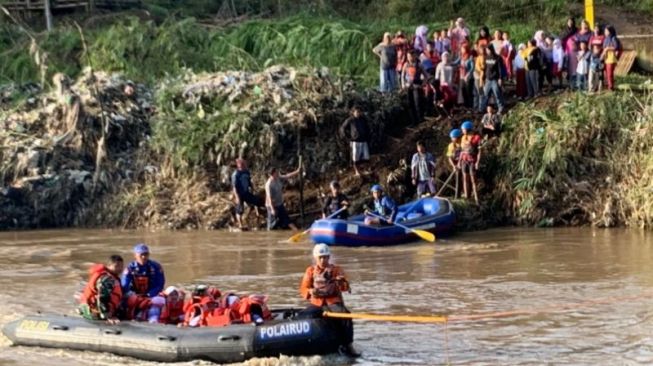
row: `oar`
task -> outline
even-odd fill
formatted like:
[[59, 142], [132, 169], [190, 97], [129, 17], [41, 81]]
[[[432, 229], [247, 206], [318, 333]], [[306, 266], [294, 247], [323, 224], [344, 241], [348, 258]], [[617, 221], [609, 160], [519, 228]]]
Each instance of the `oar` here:
[[[396, 223], [397, 222], [392, 222], [392, 225], [394, 225], [412, 232], [418, 236], [422, 239], [429, 242], [435, 242], [436, 238], [434, 234], [430, 232], [423, 230], [413, 229], [404, 225]], [[383, 220], [387, 220], [387, 219], [381, 216], [371, 212], [369, 212], [366, 214]]]
[[388, 322], [402, 322], [425, 323], [446, 323], [449, 319], [445, 316], [419, 316], [397, 315], [386, 315], [362, 313], [340, 313], [325, 311], [322, 316], [329, 318], [350, 319], [357, 319]]
[[[288, 239], [289, 242], [296, 243], [300, 241], [303, 237], [309, 233], [311, 229], [309, 228], [302, 232], [295, 234]], [[333, 213], [324, 219], [330, 219], [334, 217], [346, 209], [348, 208], [346, 207], [342, 207], [342, 208]]]

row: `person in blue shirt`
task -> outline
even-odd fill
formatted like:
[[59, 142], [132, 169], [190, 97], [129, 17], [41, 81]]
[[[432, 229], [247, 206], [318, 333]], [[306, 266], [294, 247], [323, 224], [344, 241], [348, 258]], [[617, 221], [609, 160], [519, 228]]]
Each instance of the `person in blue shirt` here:
[[121, 283], [123, 294], [127, 297], [132, 294], [149, 297], [151, 298], [157, 296], [163, 290], [165, 282], [165, 278], [162, 266], [157, 262], [149, 259], [150, 252], [148, 246], [142, 243], [138, 243], [134, 248], [134, 253], [135, 261], [133, 261], [125, 268], [121, 279]]
[[371, 189], [373, 199], [373, 209], [365, 208], [365, 214], [373, 213], [383, 217], [383, 219], [372, 216], [365, 216], [365, 224], [370, 225], [390, 225], [395, 221], [397, 214], [397, 206], [391, 198], [383, 193], [383, 189], [380, 185], [374, 184]]

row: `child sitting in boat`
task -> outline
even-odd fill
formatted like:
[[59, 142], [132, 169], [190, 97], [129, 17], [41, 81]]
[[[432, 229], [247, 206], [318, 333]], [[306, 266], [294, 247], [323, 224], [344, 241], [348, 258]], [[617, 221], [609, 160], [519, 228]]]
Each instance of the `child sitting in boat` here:
[[383, 189], [381, 185], [376, 184], [372, 186], [371, 191], [373, 198], [373, 209], [365, 208], [365, 224], [370, 225], [390, 225], [395, 221], [397, 214], [397, 206], [393, 200], [388, 196], [384, 194]]

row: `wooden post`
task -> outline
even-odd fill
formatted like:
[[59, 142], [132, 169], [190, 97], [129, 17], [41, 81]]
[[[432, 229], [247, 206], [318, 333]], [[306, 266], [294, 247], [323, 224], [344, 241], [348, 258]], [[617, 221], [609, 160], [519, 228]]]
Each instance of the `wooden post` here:
[[590, 26], [590, 28], [594, 27], [594, 0], [585, 0], [585, 21], [586, 19]]
[[304, 203], [304, 181], [303, 176], [304, 174], [302, 158], [302, 149], [301, 132], [301, 128], [302, 127], [298, 126], [297, 131], [298, 156], [299, 164], [300, 164], [299, 169], [300, 169], [299, 174], [299, 191], [300, 209], [301, 226], [302, 228], [305, 222], [304, 218], [305, 214]]
[[46, 25], [47, 31], [51, 31], [53, 26], [53, 24], [50, 0], [44, 0], [44, 11], [46, 19]]

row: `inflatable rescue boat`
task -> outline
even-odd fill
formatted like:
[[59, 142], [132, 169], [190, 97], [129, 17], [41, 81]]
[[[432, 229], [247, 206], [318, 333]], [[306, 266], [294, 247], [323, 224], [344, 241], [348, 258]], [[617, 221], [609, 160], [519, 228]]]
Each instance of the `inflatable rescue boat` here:
[[15, 345], [32, 346], [112, 353], [144, 360], [163, 362], [175, 362], [197, 360], [206, 360], [221, 363], [241, 362], [254, 357], [277, 357], [281, 354], [291, 356], [328, 354], [338, 351], [353, 330], [352, 322], [318, 317], [302, 317], [297, 309], [272, 310], [273, 319], [260, 325], [251, 324], [239, 324], [222, 327], [180, 328], [173, 325], [153, 324], [129, 321], [124, 321], [117, 325], [109, 325], [102, 321], [93, 321], [75, 316], [41, 314], [26, 317], [9, 323], [3, 327], [3, 332]]

